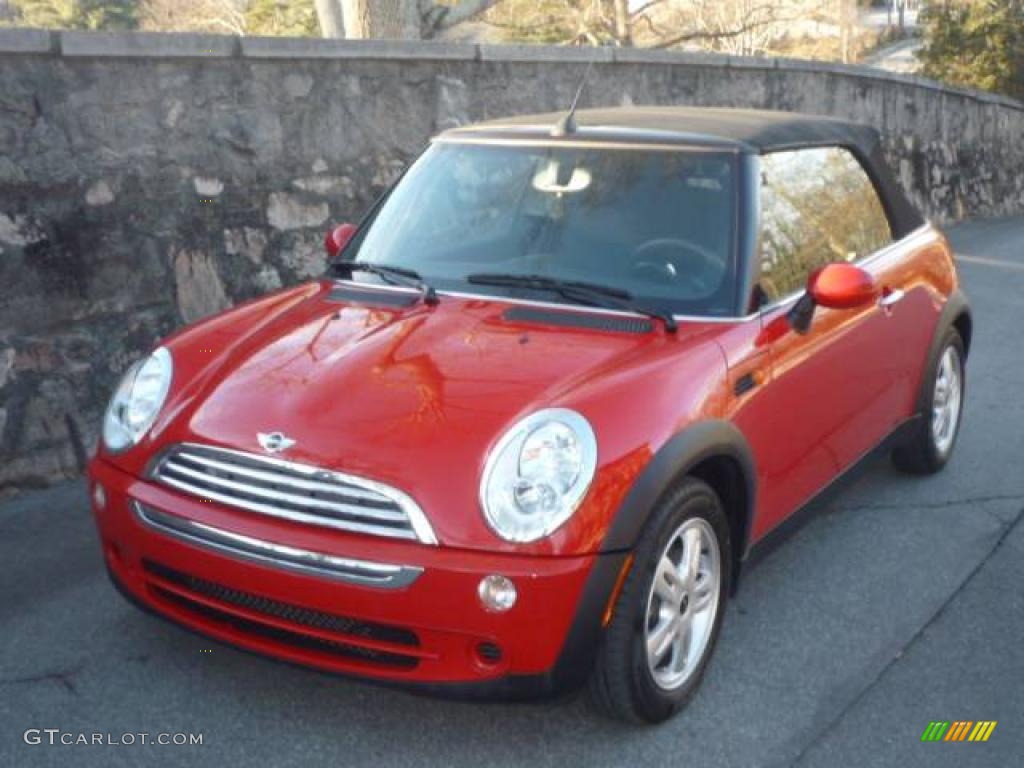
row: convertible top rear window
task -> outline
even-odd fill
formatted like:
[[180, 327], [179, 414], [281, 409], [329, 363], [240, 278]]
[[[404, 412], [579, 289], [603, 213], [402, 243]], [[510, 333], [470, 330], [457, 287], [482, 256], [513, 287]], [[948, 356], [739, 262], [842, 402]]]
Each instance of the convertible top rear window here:
[[[634, 299], [661, 311], [682, 314], [729, 315], [735, 299], [736, 154], [728, 152], [524, 145], [512, 146], [447, 143], [435, 144], [419, 159], [365, 225], [346, 252], [344, 258], [414, 270], [439, 289], [565, 302], [570, 300], [535, 287], [470, 284], [465, 278], [473, 274], [536, 275], [601, 284], [629, 292]], [[358, 279], [374, 279], [357, 273]]]

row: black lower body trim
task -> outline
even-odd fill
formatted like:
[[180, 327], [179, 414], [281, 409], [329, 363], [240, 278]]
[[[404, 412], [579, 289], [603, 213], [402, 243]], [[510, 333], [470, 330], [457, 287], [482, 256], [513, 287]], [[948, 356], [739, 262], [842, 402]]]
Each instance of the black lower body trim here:
[[[824, 510], [831, 501], [860, 477], [873, 460], [888, 452], [908, 439], [921, 416], [916, 415], [902, 423], [877, 445], [854, 463], [845, 469], [811, 499], [750, 547], [742, 561], [742, 569], [746, 571], [765, 558]], [[734, 584], [734, 593], [738, 584]]]

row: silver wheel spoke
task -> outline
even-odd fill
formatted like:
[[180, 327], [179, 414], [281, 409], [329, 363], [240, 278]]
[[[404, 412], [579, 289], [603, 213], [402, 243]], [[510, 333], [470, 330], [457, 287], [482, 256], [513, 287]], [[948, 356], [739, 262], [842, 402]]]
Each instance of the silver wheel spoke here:
[[648, 657], [659, 662], [671, 646], [677, 634], [678, 624], [678, 616], [665, 619], [662, 619], [652, 632], [648, 635], [647, 642]]
[[682, 620], [677, 630], [673, 637], [672, 643], [673, 655], [673, 667], [678, 671], [682, 671], [688, 664], [693, 633], [693, 622], [689, 620]]
[[714, 589], [710, 579], [705, 579], [691, 595], [689, 610], [694, 613], [700, 613], [708, 608], [712, 600], [716, 595], [716, 590]]
[[932, 405], [931, 432], [935, 447], [940, 454], [945, 455], [950, 451], [955, 437], [962, 405], [962, 362], [956, 349], [951, 346], [945, 349], [939, 361], [939, 365], [935, 378]]
[[677, 602], [681, 594], [682, 584], [674, 562], [666, 555], [660, 562], [655, 577], [655, 591], [662, 600], [668, 602]]
[[702, 534], [697, 528], [688, 529], [683, 537], [684, 547], [682, 563], [683, 575], [683, 583], [687, 589], [693, 589], [697, 582], [702, 544]]

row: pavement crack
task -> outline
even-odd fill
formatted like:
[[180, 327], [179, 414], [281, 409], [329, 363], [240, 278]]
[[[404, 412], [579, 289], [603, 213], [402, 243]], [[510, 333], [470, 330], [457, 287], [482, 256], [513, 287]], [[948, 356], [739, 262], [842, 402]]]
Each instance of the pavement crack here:
[[[811, 749], [819, 743], [838, 726], [845, 716], [859, 704], [886, 675], [895, 664], [905, 657], [912, 647], [921, 640], [928, 631], [945, 613], [949, 607], [963, 592], [989, 560], [999, 551], [1008, 537], [1024, 517], [1024, 508], [1003, 529], [991, 549], [975, 566], [967, 576], [937, 609], [899, 649], [859, 692], [848, 701], [835, 716], [826, 723], [801, 749], [789, 764], [789, 768], [795, 768], [800, 765]], [[996, 497], [1002, 500], [1006, 497]]]
[[0, 686], [26, 684], [33, 684], [55, 682], [61, 685], [73, 695], [77, 695], [77, 689], [73, 678], [79, 674], [84, 667], [84, 663], [73, 668], [42, 673], [35, 675], [16, 678], [0, 679]]

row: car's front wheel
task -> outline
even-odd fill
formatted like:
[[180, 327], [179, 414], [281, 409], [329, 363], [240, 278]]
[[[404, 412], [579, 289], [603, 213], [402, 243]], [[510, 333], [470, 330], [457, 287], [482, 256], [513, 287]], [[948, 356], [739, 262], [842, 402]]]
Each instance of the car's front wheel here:
[[604, 637], [590, 685], [592, 700], [607, 714], [626, 721], [655, 723], [665, 720], [682, 708], [697, 688], [711, 656], [720, 628], [729, 587], [731, 555], [729, 529], [722, 504], [712, 488], [697, 478], [686, 477], [658, 504], [634, 551], [634, 561], [616, 603], [612, 618]]
[[962, 339], [955, 328], [949, 328], [943, 338], [937, 358], [925, 379], [921, 399], [921, 413], [910, 439], [893, 451], [893, 461], [897, 468], [915, 474], [931, 474], [940, 471], [951, 457], [960, 426], [964, 399], [965, 371], [965, 352]]

